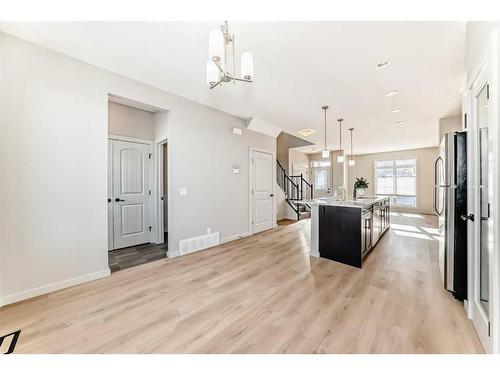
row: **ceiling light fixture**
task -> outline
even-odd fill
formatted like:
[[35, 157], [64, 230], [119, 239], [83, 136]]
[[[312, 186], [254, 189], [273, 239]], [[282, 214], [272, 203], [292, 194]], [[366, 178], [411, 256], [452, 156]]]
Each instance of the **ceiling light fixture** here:
[[387, 60], [377, 63], [376, 68], [378, 70], [385, 68], [391, 63], [390, 60]]
[[[252, 82], [254, 72], [253, 57], [250, 52], [242, 52], [240, 59], [240, 69], [241, 77], [236, 77], [235, 60], [235, 36], [230, 34], [227, 21], [218, 29], [211, 30], [209, 33], [209, 59], [206, 64], [207, 74], [207, 83], [211, 89], [224, 83], [240, 81], [245, 82]], [[232, 66], [232, 69], [228, 69], [228, 65]]]
[[327, 119], [326, 114], [329, 107], [330, 106], [323, 106], [322, 108], [324, 111], [324, 148], [321, 154], [322, 156], [322, 158], [328, 158], [330, 155], [330, 153], [328, 149], [327, 150], [326, 139], [326, 131]]
[[391, 112], [396, 113], [398, 113], [404, 110], [402, 108], [398, 108], [396, 109], [395, 109]]
[[337, 120], [339, 123], [339, 131], [340, 135], [339, 140], [339, 149], [340, 155], [337, 156], [337, 162], [339, 163], [343, 163], [345, 159], [343, 155], [342, 144], [342, 123], [343, 119], [341, 118]]
[[391, 97], [396, 95], [400, 92], [397, 90], [391, 90], [385, 93], [386, 98], [387, 97]]
[[298, 133], [303, 136], [306, 137], [311, 135], [315, 133], [315, 130], [311, 129], [300, 129]]
[[402, 125], [406, 123], [405, 121], [397, 121], [396, 124], [398, 125]]
[[349, 160], [348, 163], [349, 166], [355, 166], [355, 161], [353, 155], [353, 132], [354, 128], [349, 128], [350, 134], [351, 147]]

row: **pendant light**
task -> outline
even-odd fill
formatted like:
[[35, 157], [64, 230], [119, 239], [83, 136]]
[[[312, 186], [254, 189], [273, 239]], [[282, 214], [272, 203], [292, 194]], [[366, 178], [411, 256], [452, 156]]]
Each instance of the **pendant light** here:
[[322, 108], [324, 111], [324, 148], [321, 154], [322, 156], [322, 158], [329, 158], [330, 154], [329, 150], [327, 149], [326, 138], [326, 123], [327, 125], [326, 118], [326, 113], [329, 107], [330, 106], [323, 106]]
[[349, 128], [350, 134], [351, 147], [350, 156], [348, 163], [349, 166], [355, 166], [355, 161], [353, 157], [353, 132], [354, 128]]
[[342, 147], [342, 123], [343, 119], [341, 117], [339, 120], [338, 118], [339, 126], [339, 131], [340, 135], [339, 140], [340, 138], [339, 149], [340, 155], [337, 156], [337, 162], [339, 163], [343, 163], [344, 161], [344, 159]]

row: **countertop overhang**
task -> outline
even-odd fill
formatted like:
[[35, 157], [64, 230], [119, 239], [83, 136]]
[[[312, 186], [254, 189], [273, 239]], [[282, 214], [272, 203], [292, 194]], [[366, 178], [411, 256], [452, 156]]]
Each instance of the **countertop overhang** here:
[[301, 201], [301, 203], [311, 205], [323, 205], [334, 206], [349, 207], [354, 208], [367, 209], [376, 204], [389, 198], [388, 196], [378, 196], [376, 197], [359, 197], [350, 199], [342, 200], [338, 200], [331, 198], [317, 198], [306, 200]]

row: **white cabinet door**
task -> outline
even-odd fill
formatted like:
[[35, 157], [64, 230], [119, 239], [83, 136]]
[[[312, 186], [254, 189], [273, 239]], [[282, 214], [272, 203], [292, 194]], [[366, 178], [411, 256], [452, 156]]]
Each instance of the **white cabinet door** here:
[[151, 234], [150, 227], [150, 172], [149, 145], [145, 144], [113, 140], [113, 195], [112, 199], [113, 209], [113, 219], [114, 249], [150, 242]]
[[253, 210], [253, 232], [256, 233], [273, 228], [273, 212], [274, 208], [273, 187], [274, 183], [273, 176], [273, 169], [274, 165], [273, 160], [273, 155], [268, 153], [257, 151], [252, 151], [252, 170], [253, 192], [252, 196]]

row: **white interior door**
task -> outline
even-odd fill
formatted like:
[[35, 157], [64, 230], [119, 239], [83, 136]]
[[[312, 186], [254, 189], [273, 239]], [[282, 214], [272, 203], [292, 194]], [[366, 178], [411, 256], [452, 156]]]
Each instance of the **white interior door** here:
[[251, 156], [252, 162], [252, 208], [253, 216], [252, 220], [253, 224], [253, 233], [256, 233], [273, 228], [274, 200], [274, 196], [273, 185], [274, 187], [273, 170], [274, 166], [273, 159], [273, 155], [269, 153], [252, 150]]
[[473, 276], [472, 314], [473, 323], [482, 344], [486, 352], [492, 353], [491, 323], [493, 300], [493, 265], [494, 231], [492, 213], [494, 201], [494, 173], [493, 169], [497, 162], [493, 160], [492, 127], [491, 129], [492, 111], [489, 94], [491, 89], [489, 81], [489, 66], [486, 67], [472, 89], [472, 109], [473, 119], [472, 126], [474, 149], [473, 167], [474, 201], [474, 222], [469, 225], [474, 225]]
[[137, 245], [151, 241], [151, 230], [150, 226], [151, 214], [150, 158], [149, 160], [150, 146], [146, 144], [113, 140], [113, 159], [112, 163], [113, 189], [112, 203], [113, 207], [113, 233], [114, 249]]

